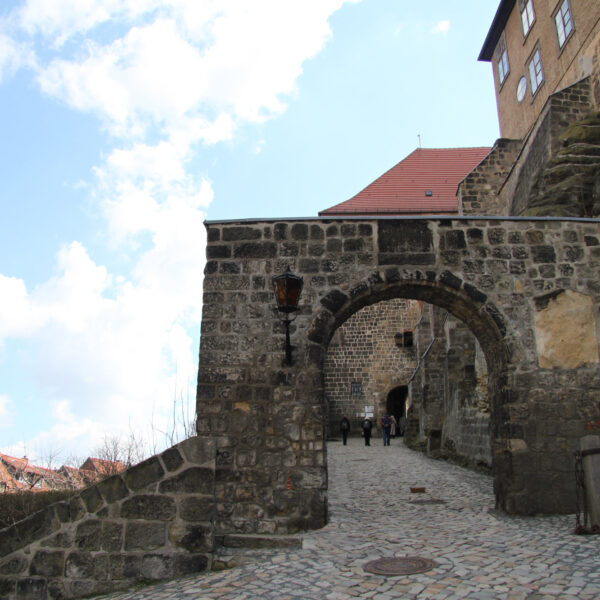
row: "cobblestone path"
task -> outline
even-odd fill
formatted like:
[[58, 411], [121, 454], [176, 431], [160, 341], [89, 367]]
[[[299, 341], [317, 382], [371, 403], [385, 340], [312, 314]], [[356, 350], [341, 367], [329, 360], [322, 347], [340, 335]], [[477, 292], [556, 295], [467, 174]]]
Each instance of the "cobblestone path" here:
[[[398, 438], [388, 447], [382, 447], [380, 438], [372, 440], [372, 446], [365, 448], [361, 439], [350, 439], [347, 447], [336, 441], [328, 444], [330, 523], [321, 530], [304, 534], [303, 549], [253, 551], [251, 562], [224, 571], [202, 574], [110, 596], [111, 600], [200, 600], [217, 599], [240, 600], [342, 600], [352, 598], [370, 598], [388, 600], [396, 598], [538, 600], [559, 598], [565, 600], [595, 600], [600, 598], [600, 536], [574, 536], [574, 516], [544, 517], [508, 517], [494, 510], [491, 478], [441, 461], [435, 461], [407, 449]], [[427, 573], [395, 577], [374, 576], [362, 570], [365, 563], [379, 557], [417, 556], [434, 560], [437, 565]], [[425, 487], [425, 493], [411, 493], [410, 487]]]

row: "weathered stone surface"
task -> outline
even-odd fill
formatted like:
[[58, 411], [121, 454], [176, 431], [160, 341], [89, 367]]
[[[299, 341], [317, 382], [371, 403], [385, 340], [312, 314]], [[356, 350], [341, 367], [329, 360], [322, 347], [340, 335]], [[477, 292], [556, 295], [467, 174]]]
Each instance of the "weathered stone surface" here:
[[17, 556], [6, 561], [1, 563], [0, 564], [0, 575], [14, 575], [19, 574], [24, 572], [28, 565], [28, 561], [26, 560], [24, 556]]
[[428, 253], [433, 250], [433, 237], [428, 223], [424, 221], [409, 222], [392, 220], [385, 220], [378, 223], [379, 235], [378, 240], [380, 253], [400, 253], [408, 251], [414, 253], [424, 252]]
[[[23, 547], [37, 539], [48, 536], [56, 531], [59, 527], [59, 522], [54, 513], [53, 507], [49, 507], [15, 524], [15, 529], [13, 533], [7, 532], [6, 537], [12, 539], [12, 542], [7, 544], [8, 547], [14, 549]], [[0, 541], [0, 550], [4, 546]]]
[[214, 540], [213, 529], [210, 524], [204, 525], [195, 524], [197, 525], [175, 525], [170, 528], [169, 537], [171, 543], [192, 553], [207, 552], [214, 550]]
[[208, 569], [209, 561], [209, 556], [206, 554], [189, 554], [179, 554], [175, 556], [174, 572], [174, 576], [181, 576], [193, 573], [196, 573], [204, 571]]
[[183, 472], [168, 479], [163, 480], [158, 488], [161, 493], [175, 492], [208, 494], [211, 493], [214, 485], [214, 470], [200, 467], [195, 467], [187, 469]]
[[66, 576], [72, 579], [91, 579], [94, 577], [95, 569], [95, 562], [94, 555], [89, 552], [72, 552], [66, 557], [65, 572]]
[[100, 536], [100, 545], [102, 550], [112, 552], [121, 550], [123, 541], [123, 527], [122, 523], [118, 522], [104, 521], [102, 525]]
[[209, 439], [208, 440], [200, 437], [192, 437], [179, 444], [178, 447], [186, 458], [188, 462], [198, 465], [202, 465], [212, 460], [214, 460], [216, 452], [214, 441]]
[[96, 486], [91, 486], [93, 487], [88, 488], [81, 492], [80, 496], [83, 501], [85, 508], [88, 512], [93, 513], [102, 507], [103, 504], [103, 500]]
[[597, 365], [599, 360], [598, 350], [597, 327], [593, 309], [593, 301], [591, 297], [568, 289], [563, 293], [558, 293], [553, 299], [549, 299], [546, 307], [536, 312], [535, 317], [535, 327], [536, 343], [539, 365], [543, 368], [560, 368], [571, 369], [589, 365]]
[[17, 580], [16, 590], [17, 598], [20, 600], [37, 600], [44, 599], [46, 596], [47, 585], [45, 579], [33, 577]]
[[128, 495], [128, 490], [120, 475], [115, 475], [97, 483], [97, 489], [104, 498], [107, 503], [111, 503], [120, 500]]
[[64, 567], [64, 552], [60, 551], [38, 551], [32, 558], [30, 566], [30, 574], [33, 575], [49, 577], [60, 577], [63, 575]]
[[161, 458], [166, 468], [170, 472], [177, 470], [183, 463], [183, 459], [179, 451], [176, 447], [174, 447], [167, 450], [161, 454]]
[[194, 496], [181, 499], [180, 510], [180, 517], [186, 521], [210, 521], [214, 515], [214, 503], [213, 499], [201, 498]]
[[75, 535], [75, 543], [78, 548], [84, 550], [100, 550], [100, 533], [102, 526], [102, 521], [98, 519], [83, 521], [77, 527]]
[[152, 457], [127, 470], [124, 478], [127, 485], [131, 490], [136, 491], [140, 490], [161, 480], [162, 476], [164, 475], [164, 471], [159, 461], [158, 457]]
[[138, 495], [124, 502], [121, 508], [121, 517], [128, 519], [165, 520], [172, 520], [175, 515], [175, 503], [173, 498], [159, 495]]
[[142, 562], [141, 573], [143, 578], [151, 580], [158, 580], [172, 577], [174, 573], [174, 559], [172, 555], [154, 554], [147, 554], [143, 556]]
[[156, 549], [164, 546], [166, 539], [166, 527], [164, 523], [160, 522], [146, 522], [132, 521], [127, 523], [125, 533], [125, 542], [124, 546], [125, 550], [147, 550]]

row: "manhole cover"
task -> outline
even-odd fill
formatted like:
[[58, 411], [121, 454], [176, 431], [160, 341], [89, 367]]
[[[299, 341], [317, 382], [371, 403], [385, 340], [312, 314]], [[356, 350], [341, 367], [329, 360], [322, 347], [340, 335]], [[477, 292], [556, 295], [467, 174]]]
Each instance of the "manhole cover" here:
[[423, 573], [432, 569], [437, 565], [434, 561], [419, 557], [406, 557], [381, 558], [368, 563], [362, 568], [366, 571], [373, 574], [387, 576], [397, 576]]
[[439, 499], [424, 499], [420, 500], [410, 500], [409, 503], [414, 504], [424, 505], [429, 504], [433, 505], [438, 504], [443, 504], [447, 503], [443, 500]]

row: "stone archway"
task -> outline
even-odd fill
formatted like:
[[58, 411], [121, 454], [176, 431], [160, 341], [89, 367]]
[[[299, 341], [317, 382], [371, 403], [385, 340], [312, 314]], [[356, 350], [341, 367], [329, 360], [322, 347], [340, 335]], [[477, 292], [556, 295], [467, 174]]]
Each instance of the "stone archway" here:
[[[348, 295], [332, 293], [331, 298], [338, 298], [329, 307], [321, 311], [314, 317], [308, 334], [311, 341], [320, 341], [324, 351], [318, 356], [325, 356], [328, 345], [335, 331], [354, 314], [366, 306], [394, 298], [404, 298], [426, 302], [445, 309], [464, 323], [477, 339], [485, 355], [488, 368], [488, 387], [491, 409], [491, 421], [490, 434], [492, 439], [494, 483], [497, 504], [504, 508], [509, 508], [511, 488], [514, 483], [514, 473], [505, 463], [506, 456], [503, 450], [508, 444], [502, 424], [504, 400], [511, 395], [507, 385], [510, 366], [509, 333], [507, 327], [498, 310], [491, 304], [484, 305], [477, 300], [486, 297], [473, 288], [468, 294], [432, 277], [426, 279], [407, 273], [404, 278], [388, 282], [372, 280], [358, 283]], [[322, 371], [322, 360], [317, 367]]]
[[[568, 304], [587, 309], [585, 320], [591, 344], [598, 346], [600, 328], [594, 325], [600, 306], [597, 270], [600, 233], [597, 220], [449, 217], [428, 218], [365, 218], [266, 220], [208, 223], [197, 411], [198, 435], [214, 438], [218, 449], [215, 495], [220, 508], [215, 521], [218, 534], [237, 530], [287, 532], [320, 526], [325, 520], [327, 497], [323, 365], [329, 342], [336, 329], [361, 308], [391, 298], [412, 298], [443, 308], [467, 325], [480, 344], [488, 366], [492, 451], [498, 506], [510, 513], [571, 512], [574, 503], [573, 456], [588, 422], [600, 419], [600, 371], [591, 351], [572, 368], [556, 351], [566, 352], [542, 317], [564, 313]], [[284, 362], [285, 329], [277, 317], [270, 278], [288, 268], [305, 279], [300, 311], [291, 328], [293, 365]], [[573, 289], [582, 299], [563, 293]]]
[[402, 437], [404, 434], [405, 429], [406, 407], [406, 403], [408, 395], [408, 385], [400, 385], [391, 389], [387, 395], [386, 402], [386, 412], [389, 414], [394, 416], [398, 425], [398, 434]]

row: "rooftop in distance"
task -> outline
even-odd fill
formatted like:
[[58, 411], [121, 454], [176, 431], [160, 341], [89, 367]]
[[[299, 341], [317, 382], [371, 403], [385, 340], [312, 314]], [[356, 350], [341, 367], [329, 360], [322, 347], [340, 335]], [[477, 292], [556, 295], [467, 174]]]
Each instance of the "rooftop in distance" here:
[[491, 151], [491, 147], [479, 147], [475, 148], [417, 149], [353, 197], [341, 203], [319, 212], [319, 216], [333, 216], [425, 214], [445, 214], [458, 212], [457, 189], [459, 184]]

